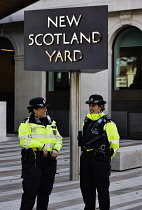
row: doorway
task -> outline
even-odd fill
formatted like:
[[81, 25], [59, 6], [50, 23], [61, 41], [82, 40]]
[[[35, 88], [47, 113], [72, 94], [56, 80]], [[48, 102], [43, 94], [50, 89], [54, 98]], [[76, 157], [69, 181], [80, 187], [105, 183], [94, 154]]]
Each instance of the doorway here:
[[15, 78], [15, 73], [14, 50], [12, 43], [6, 38], [4, 37], [0, 37], [0, 101], [6, 101], [7, 107], [7, 114], [6, 112], [7, 118], [6, 116], [7, 122], [7, 133], [9, 134], [14, 133], [14, 96]]

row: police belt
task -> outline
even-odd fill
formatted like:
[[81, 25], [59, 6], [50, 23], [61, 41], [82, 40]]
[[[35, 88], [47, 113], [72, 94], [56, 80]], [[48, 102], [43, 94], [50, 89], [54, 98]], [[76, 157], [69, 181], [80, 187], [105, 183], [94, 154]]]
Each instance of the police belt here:
[[[22, 161], [23, 160], [35, 161], [38, 157], [39, 160], [39, 158], [43, 158], [43, 151], [39, 151], [31, 148], [27, 149], [26, 148], [22, 148], [21, 153], [22, 157]], [[47, 156], [50, 157], [51, 157], [50, 153], [49, 151]]]
[[109, 148], [106, 148], [106, 145], [101, 145], [100, 148], [96, 149], [92, 149], [87, 151], [84, 147], [83, 152], [83, 153], [88, 154], [92, 154], [100, 157], [104, 157], [109, 156]]

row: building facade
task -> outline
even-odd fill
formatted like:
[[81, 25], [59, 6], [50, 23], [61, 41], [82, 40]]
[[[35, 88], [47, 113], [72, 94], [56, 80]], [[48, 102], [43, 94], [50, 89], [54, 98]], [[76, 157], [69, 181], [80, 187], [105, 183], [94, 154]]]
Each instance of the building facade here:
[[34, 72], [24, 71], [24, 11], [29, 10], [78, 7], [82, 7], [104, 5], [108, 5], [108, 69], [97, 73], [81, 73], [81, 121], [83, 121], [85, 115], [88, 111], [88, 106], [84, 103], [91, 94], [97, 93], [103, 95], [104, 99], [108, 102], [106, 106], [106, 112], [114, 121], [118, 126], [121, 137], [122, 138], [142, 139], [142, 135], [141, 126], [142, 122], [141, 103], [142, 75], [141, 77], [142, 67], [142, 1], [140, 0], [133, 1], [129, 0], [124, 1], [120, 0], [103, 1], [99, 0], [81, 0], [79, 3], [74, 0], [67, 1], [57, 0], [41, 0], [36, 3], [5, 18], [0, 20], [0, 64], [1, 68], [0, 85], [0, 101], [7, 101], [7, 133], [17, 132], [17, 129], [22, 120], [28, 115], [26, 107], [28, 106], [28, 101], [33, 97], [41, 96], [47, 99], [51, 105], [49, 111], [52, 117], [56, 120], [62, 135], [67, 137], [69, 134], [69, 116], [70, 84], [70, 74], [63, 72], [44, 72], [40, 71]]

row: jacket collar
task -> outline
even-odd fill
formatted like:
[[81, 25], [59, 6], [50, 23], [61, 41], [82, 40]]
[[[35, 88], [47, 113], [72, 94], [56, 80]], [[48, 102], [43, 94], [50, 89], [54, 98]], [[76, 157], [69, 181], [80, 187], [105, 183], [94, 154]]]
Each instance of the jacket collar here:
[[31, 114], [29, 119], [29, 123], [33, 123], [39, 125], [44, 125], [45, 126], [50, 124], [52, 123], [49, 123], [47, 118], [39, 118], [39, 120], [36, 120], [34, 114]]
[[96, 114], [91, 114], [89, 113], [85, 116], [88, 116], [86, 117], [94, 121], [97, 120], [105, 115], [104, 113]]

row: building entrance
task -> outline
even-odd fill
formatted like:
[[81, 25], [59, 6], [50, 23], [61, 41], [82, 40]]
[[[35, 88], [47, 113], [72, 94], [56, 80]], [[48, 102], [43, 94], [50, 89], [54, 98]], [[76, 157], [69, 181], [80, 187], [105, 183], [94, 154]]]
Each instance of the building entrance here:
[[69, 112], [70, 106], [69, 108], [70, 98], [70, 73], [66, 72], [49, 72], [48, 71], [46, 80], [47, 82], [47, 92], [46, 97], [50, 105], [49, 108], [49, 113], [54, 120], [57, 121], [57, 125], [61, 135], [64, 136], [69, 136]]
[[14, 50], [13, 46], [10, 41], [6, 38], [4, 37], [0, 37], [0, 101], [6, 101], [7, 107], [7, 129], [7, 133], [14, 133], [14, 94], [15, 78], [14, 80], [15, 75], [15, 71], [14, 54]]

